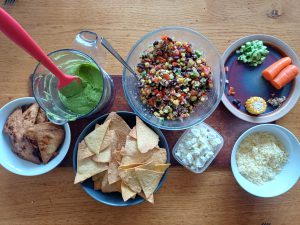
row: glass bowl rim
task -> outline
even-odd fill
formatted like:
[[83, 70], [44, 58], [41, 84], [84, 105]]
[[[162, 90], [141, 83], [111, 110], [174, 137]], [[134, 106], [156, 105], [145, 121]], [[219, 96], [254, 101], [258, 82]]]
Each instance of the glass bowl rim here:
[[216, 101], [212, 107], [201, 120], [197, 120], [192, 123], [188, 125], [172, 127], [167, 126], [158, 124], [151, 121], [145, 116], [137, 110], [129, 97], [129, 93], [127, 93], [126, 84], [127, 86], [126, 75], [126, 67], [123, 67], [122, 81], [123, 89], [124, 93], [129, 105], [134, 111], [138, 116], [151, 125], [160, 129], [167, 130], [183, 130], [187, 129], [204, 121], [213, 113], [218, 106], [221, 101], [223, 93], [225, 89], [225, 73], [223, 60], [220, 54], [217, 49], [210, 40], [203, 35], [201, 33], [190, 28], [179, 26], [165, 26], [167, 27], [162, 27], [154, 30], [142, 36], [133, 46], [130, 50], [128, 54], [126, 60], [127, 64], [131, 56], [135, 49], [139, 46], [141, 42], [155, 34], [161, 31], [176, 30], [183, 31], [187, 31], [203, 38], [210, 46], [217, 55], [220, 62], [220, 79], [221, 83], [219, 96], [218, 96]]

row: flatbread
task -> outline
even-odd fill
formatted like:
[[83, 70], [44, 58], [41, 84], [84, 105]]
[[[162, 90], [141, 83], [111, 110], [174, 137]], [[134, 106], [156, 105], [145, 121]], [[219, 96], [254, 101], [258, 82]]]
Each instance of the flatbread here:
[[37, 103], [35, 103], [31, 105], [28, 109], [23, 112], [23, 126], [25, 129], [30, 127], [34, 125], [36, 121], [37, 116], [39, 111], [39, 107]]
[[4, 129], [4, 133], [5, 133], [10, 136], [15, 133], [19, 133], [22, 132], [23, 128], [23, 122], [22, 109], [20, 108], [18, 108], [13, 111], [13, 112], [8, 118], [5, 124]]
[[64, 139], [65, 133], [63, 128], [50, 122], [46, 122], [44, 123], [36, 124], [27, 129], [24, 135], [33, 143], [37, 146], [41, 156], [43, 163], [47, 163], [50, 159], [57, 155], [57, 151]]
[[77, 160], [81, 160], [89, 157], [94, 155], [94, 153], [90, 151], [86, 144], [84, 140], [83, 140], [79, 143], [78, 147], [77, 158]]
[[36, 122], [37, 124], [47, 122], [49, 121], [44, 111], [40, 108], [39, 107], [38, 113], [36, 118]]
[[129, 188], [123, 181], [121, 184], [121, 192], [123, 200], [126, 202], [127, 200], [136, 196], [136, 193]]
[[159, 138], [159, 137], [154, 131], [144, 124], [144, 122], [138, 117], [136, 117], [136, 121], [137, 139], [137, 144], [138, 148], [141, 153], [145, 153], [154, 148], [158, 146]]
[[149, 198], [151, 194], [153, 194], [157, 187], [164, 173], [162, 172], [157, 172], [155, 171], [138, 168], [134, 168], [136, 175], [137, 178], [139, 182], [146, 197], [147, 198]]
[[110, 123], [110, 120], [109, 120], [105, 122], [105, 123], [98, 127], [86, 136], [85, 139], [84, 139], [88, 147], [93, 153], [98, 154], [100, 151], [101, 146], [105, 135], [107, 131], [108, 127]]
[[90, 156], [90, 158], [86, 158], [77, 162], [77, 170], [75, 179], [74, 184], [81, 182], [103, 171], [107, 170], [108, 167], [106, 163], [98, 163], [93, 161]]

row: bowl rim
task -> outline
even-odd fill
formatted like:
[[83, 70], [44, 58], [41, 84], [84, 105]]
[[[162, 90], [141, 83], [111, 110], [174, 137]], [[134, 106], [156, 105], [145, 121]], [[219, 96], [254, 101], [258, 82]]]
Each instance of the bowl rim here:
[[127, 64], [133, 52], [142, 41], [147, 38], [158, 32], [166, 30], [181, 30], [190, 32], [199, 36], [209, 43], [211, 47], [216, 53], [219, 59], [220, 63], [220, 82], [221, 82], [219, 95], [215, 103], [211, 109], [207, 112], [203, 119], [194, 122], [188, 125], [175, 127], [164, 126], [157, 123], [151, 121], [137, 110], [129, 97], [129, 93], [127, 93], [127, 89], [126, 87], [127, 83], [126, 78], [126, 71], [127, 71], [126, 67], [123, 67], [122, 80], [123, 90], [126, 98], [129, 105], [138, 116], [147, 123], [151, 125], [160, 129], [167, 130], [183, 130], [187, 129], [204, 121], [214, 112], [220, 103], [225, 89], [225, 81], [226, 75], [225, 77], [224, 63], [222, 58], [218, 50], [212, 42], [206, 37], [199, 32], [193, 29], [187, 27], [179, 26], [164, 26], [166, 27], [161, 27], [150, 32], [142, 36], [133, 46], [130, 50], [128, 54], [126, 60]]
[[[44, 174], [56, 168], [63, 160], [67, 154], [68, 153], [71, 141], [71, 132], [70, 127], [68, 123], [66, 123], [63, 125], [65, 133], [65, 138], [59, 150], [59, 153], [50, 161], [46, 164], [35, 164], [33, 163], [37, 168], [33, 169], [32, 172], [28, 173], [28, 171], [24, 170], [12, 170], [12, 168], [5, 163], [2, 162], [1, 157], [0, 158], [0, 165], [7, 170], [15, 174], [23, 176], [35, 176]], [[37, 102], [34, 97], [20, 97], [22, 98], [17, 98], [9, 102], [2, 107], [1, 106], [0, 113], [8, 107], [12, 106], [10, 105], [15, 105], [14, 109], [17, 107]], [[29, 163], [31, 163], [31, 162], [25, 160], [19, 157], [20, 159], [25, 161]], [[2, 135], [6, 135], [3, 132]], [[26, 103], [24, 105], [24, 102], [28, 102]], [[51, 166], [48, 165], [51, 163]]]
[[[77, 158], [78, 146], [81, 140], [86, 136], [89, 129], [96, 124], [99, 120], [103, 120], [108, 116], [110, 112], [96, 118], [87, 125], [84, 128], [76, 140], [73, 151], [72, 159], [74, 176], [75, 174], [76, 176], [77, 166]], [[123, 202], [125, 203], [121, 205], [116, 203], [113, 203], [96, 198], [96, 196], [90, 194], [88, 189], [81, 183], [80, 184], [80, 185], [87, 195], [88, 195], [98, 202], [111, 206], [122, 207], [133, 206], [141, 203], [145, 201], [142, 197], [139, 196], [135, 197], [136, 201], [132, 202], [133, 203], [128, 204], [128, 202]], [[161, 130], [147, 123], [145, 124], [150, 127], [155, 133], [159, 135], [160, 141], [164, 142], [166, 145], [167, 159], [167, 163], [170, 163], [170, 152], [168, 143], [164, 135]], [[166, 179], [168, 172], [169, 169], [167, 169], [164, 174], [160, 181], [158, 186], [155, 191], [156, 192], [161, 188]], [[127, 111], [115, 111], [118, 115], [122, 117], [123, 116], [118, 114], [128, 114], [134, 116], [138, 116], [136, 113]], [[75, 169], [75, 165], [76, 163], [76, 167]], [[109, 194], [111, 193], [106, 193]]]
[[[265, 123], [272, 122], [281, 118], [287, 114], [296, 104], [300, 96], [300, 74], [295, 79], [294, 84], [288, 97], [285, 104], [281, 107], [267, 114], [263, 114], [259, 116], [253, 116], [245, 113], [241, 111], [234, 106], [232, 104], [227, 97], [225, 92], [223, 92], [222, 101], [226, 108], [233, 114], [237, 117], [245, 121], [253, 123]], [[222, 57], [224, 67], [227, 60], [231, 53], [244, 43], [248, 41], [252, 41], [257, 39], [260, 40], [272, 43], [277, 47], [282, 50], [284, 49], [284, 53], [293, 58], [294, 59], [293, 64], [297, 65], [300, 69], [300, 63], [299, 59], [297, 55], [289, 45], [280, 39], [276, 37], [270, 35], [262, 34], [252, 34], [254, 35], [245, 36], [236, 40], [230, 44], [223, 54]]]
[[272, 133], [272, 128], [275, 127], [279, 128], [281, 130], [286, 133], [289, 137], [297, 142], [299, 147], [300, 147], [300, 143], [297, 137], [290, 131], [286, 128], [282, 126], [275, 124], [271, 124], [265, 123], [267, 124], [260, 124], [252, 127], [243, 132], [235, 142], [233, 147], [232, 148], [230, 164], [231, 164], [231, 169], [234, 177], [239, 186], [247, 192], [255, 196], [265, 198], [270, 198], [279, 196], [287, 192], [293, 187], [294, 187], [300, 178], [300, 172], [297, 180], [296, 178], [295, 181], [285, 190], [274, 195], [267, 196], [258, 194], [251, 190], [246, 186], [241, 184], [238, 177], [237, 178], [237, 174], [239, 174], [243, 176], [239, 171], [236, 162], [236, 153], [238, 149], [238, 147], [242, 140], [243, 140], [250, 134], [248, 133], [256, 132], [260, 132], [255, 130], [259, 129], [261, 127], [270, 127], [269, 132]]

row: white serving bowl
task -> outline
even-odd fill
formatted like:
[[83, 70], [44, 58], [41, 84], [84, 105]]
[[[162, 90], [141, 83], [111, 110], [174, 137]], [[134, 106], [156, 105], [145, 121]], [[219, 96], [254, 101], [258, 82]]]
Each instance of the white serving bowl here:
[[31, 104], [36, 102], [33, 97], [26, 97], [22, 98], [19, 98], [12, 101], [7, 104], [0, 109], [0, 128], [1, 132], [0, 139], [0, 164], [5, 168], [13, 173], [20, 175], [27, 176], [33, 176], [43, 174], [53, 169], [60, 164], [66, 155], [68, 151], [70, 145], [71, 135], [70, 128], [68, 124], [64, 125], [65, 134], [65, 138], [63, 143], [58, 151], [58, 155], [56, 156], [50, 161], [46, 164], [41, 164], [39, 165], [25, 160], [17, 156], [12, 150], [11, 144], [8, 136], [3, 132], [3, 128], [8, 117], [17, 107]]
[[[272, 124], [261, 124], [253, 127], [244, 132], [238, 139], [235, 144], [231, 156], [231, 166], [233, 174], [236, 180], [242, 188], [251, 194], [260, 197], [273, 197], [278, 196], [286, 192], [294, 186], [298, 180], [300, 176], [300, 145], [299, 141], [296, 136], [287, 129], [281, 126]], [[282, 143], [289, 154], [287, 163], [284, 166], [281, 172], [272, 180], [264, 183], [260, 185], [257, 185], [249, 181], [239, 172], [236, 161], [236, 154], [239, 145], [244, 138], [255, 132], [269, 132], [276, 136]]]

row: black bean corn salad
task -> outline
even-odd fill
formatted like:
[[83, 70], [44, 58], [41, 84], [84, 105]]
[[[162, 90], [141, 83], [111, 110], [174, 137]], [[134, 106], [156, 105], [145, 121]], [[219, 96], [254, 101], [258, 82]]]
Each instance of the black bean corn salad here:
[[206, 60], [202, 57], [202, 53], [197, 50], [193, 50], [190, 43], [177, 41], [167, 36], [162, 36], [160, 40], [153, 43], [148, 49], [144, 51], [140, 57], [140, 62], [137, 66], [137, 70], [139, 77], [140, 98], [143, 103], [149, 106], [151, 112], [157, 117], [163, 119], [172, 120], [189, 117], [195, 105], [199, 103], [204, 102], [208, 99], [207, 94], [213, 87], [212, 74], [210, 66], [208, 66]]

